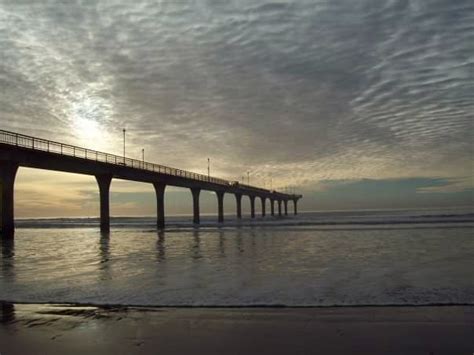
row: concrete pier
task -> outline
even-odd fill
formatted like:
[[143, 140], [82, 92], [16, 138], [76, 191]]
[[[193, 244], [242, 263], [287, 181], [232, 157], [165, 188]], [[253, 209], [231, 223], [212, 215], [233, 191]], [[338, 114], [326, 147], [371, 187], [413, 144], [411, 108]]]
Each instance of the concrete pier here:
[[298, 201], [299, 200], [295, 199], [293, 200], [294, 206], [294, 215], [297, 215], [298, 213], [297, 205]]
[[286, 217], [288, 214], [288, 200], [285, 200], [283, 201], [284, 205], [284, 213]]
[[218, 203], [218, 221], [219, 223], [223, 223], [224, 221], [224, 209], [223, 204], [224, 196], [224, 192], [219, 191], [217, 192], [216, 192]]
[[281, 217], [281, 203], [285, 200], [285, 215], [287, 211], [287, 201], [294, 201], [294, 211], [297, 215], [297, 202], [303, 195], [289, 194], [219, 178], [170, 167], [88, 149], [84, 148], [7, 131], [0, 129], [0, 229], [0, 234], [3, 239], [14, 238], [14, 182], [19, 167], [23, 167], [93, 176], [96, 178], [99, 187], [100, 203], [100, 227], [102, 232], [110, 232], [110, 187], [112, 179], [118, 179], [153, 184], [155, 189], [157, 205], [157, 229], [165, 228], [164, 194], [166, 186], [173, 186], [190, 189], [193, 197], [193, 223], [200, 224], [200, 213], [199, 198], [201, 190], [211, 191], [217, 193], [218, 203], [218, 222], [224, 222], [224, 210], [223, 201], [225, 193], [234, 194], [236, 199], [236, 210], [238, 219], [242, 219], [242, 196], [250, 196], [251, 217], [255, 219], [255, 199], [260, 198], [262, 205], [262, 216], [266, 215], [265, 203], [268, 198], [271, 203], [271, 215], [275, 215], [275, 200], [279, 205], [279, 213]]
[[99, 187], [100, 197], [100, 230], [103, 232], [110, 232], [110, 204], [109, 200], [110, 198], [109, 194], [111, 181], [113, 176], [109, 174], [105, 174], [103, 175], [95, 175]]
[[160, 183], [158, 182], [153, 184], [155, 189], [157, 205], [157, 228], [162, 230], [165, 226], [165, 222], [164, 203], [164, 194], [166, 186], [164, 183]]
[[2, 238], [7, 239], [12, 239], [14, 236], [14, 184], [19, 165], [14, 162], [8, 161], [0, 161], [0, 189], [1, 197], [0, 195], [1, 202], [0, 206], [1, 210], [0, 217], [1, 218], [0, 225]]
[[199, 188], [191, 188], [192, 195], [193, 199], [193, 223], [196, 224], [200, 224], [200, 213], [199, 198], [201, 189]]

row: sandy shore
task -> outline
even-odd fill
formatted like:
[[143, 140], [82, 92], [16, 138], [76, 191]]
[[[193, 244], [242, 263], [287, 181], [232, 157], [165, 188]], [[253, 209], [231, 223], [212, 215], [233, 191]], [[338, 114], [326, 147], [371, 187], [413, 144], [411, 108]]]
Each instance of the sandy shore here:
[[474, 354], [474, 306], [410, 307], [280, 308], [113, 308], [81, 307], [65, 305], [41, 305], [3, 304], [1, 308], [0, 355], [28, 354], [258, 354]]

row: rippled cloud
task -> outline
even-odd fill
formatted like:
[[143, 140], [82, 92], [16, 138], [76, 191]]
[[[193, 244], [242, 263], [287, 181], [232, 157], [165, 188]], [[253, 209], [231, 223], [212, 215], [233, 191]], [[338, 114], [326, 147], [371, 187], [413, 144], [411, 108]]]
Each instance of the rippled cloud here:
[[121, 154], [121, 129], [126, 126], [129, 155], [139, 157], [145, 147], [147, 160], [200, 172], [206, 172], [207, 157], [211, 157], [213, 175], [238, 180], [250, 170], [253, 183], [281, 188], [288, 185], [311, 191], [317, 191], [322, 181], [333, 180], [388, 179], [423, 177], [457, 180], [457, 188], [470, 189], [473, 185], [474, 4], [469, 0], [379, 0], [207, 1], [101, 1], [79, 2], [49, 1], [0, 1], [0, 112], [3, 128], [83, 145]]

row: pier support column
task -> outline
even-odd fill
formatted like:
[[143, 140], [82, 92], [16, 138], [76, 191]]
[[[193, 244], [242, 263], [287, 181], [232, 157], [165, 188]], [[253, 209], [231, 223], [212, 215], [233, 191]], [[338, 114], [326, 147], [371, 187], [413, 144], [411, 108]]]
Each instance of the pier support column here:
[[110, 211], [109, 194], [110, 186], [112, 178], [112, 175], [107, 174], [105, 175], [95, 175], [99, 187], [100, 193], [100, 230], [103, 232], [110, 232]]
[[278, 215], [281, 216], [282, 216], [282, 201], [280, 200], [277, 201], [278, 205]]
[[223, 204], [224, 196], [224, 192], [216, 192], [218, 203], [218, 221], [219, 223], [223, 223], [224, 221], [224, 209]]
[[293, 199], [294, 207], [294, 215], [297, 215], [298, 214], [297, 205], [298, 200], [296, 198], [294, 201]]
[[284, 213], [286, 217], [288, 214], [288, 200], [285, 200], [283, 201], [284, 205]]
[[1, 202], [0, 207], [1, 211], [0, 215], [1, 219], [0, 224], [1, 231], [0, 231], [2, 239], [13, 239], [14, 235], [14, 184], [17, 171], [19, 167], [17, 163], [6, 161], [0, 161], [0, 198]]
[[255, 196], [249, 196], [250, 200], [251, 214], [251, 218], [255, 218]]
[[237, 218], [240, 219], [242, 218], [242, 212], [241, 205], [242, 195], [240, 194], [235, 194], [236, 202], [236, 210]]
[[157, 205], [157, 228], [162, 230], [165, 226], [165, 222], [164, 203], [164, 194], [166, 186], [165, 184], [160, 182], [155, 182], [157, 183], [153, 183], [155, 189]]
[[272, 216], [273, 216], [275, 215], [274, 202], [276, 202], [272, 199], [270, 199], [271, 215]]
[[266, 213], [266, 199], [265, 197], [261, 197], [262, 214], [262, 217], [265, 217]]
[[199, 188], [191, 188], [191, 190], [193, 198], [193, 223], [196, 224], [200, 224], [200, 214], [199, 197], [201, 189]]

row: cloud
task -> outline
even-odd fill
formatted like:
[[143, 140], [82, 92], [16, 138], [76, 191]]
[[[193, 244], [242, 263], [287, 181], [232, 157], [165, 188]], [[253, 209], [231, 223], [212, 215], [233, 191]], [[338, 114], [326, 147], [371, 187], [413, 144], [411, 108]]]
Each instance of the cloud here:
[[145, 147], [147, 160], [203, 173], [207, 167], [207, 157], [211, 157], [213, 174], [234, 180], [250, 171], [253, 182], [282, 188], [287, 185], [317, 189], [321, 180], [413, 178], [423, 176], [457, 179], [472, 176], [473, 128], [474, 5], [468, 0], [362, 1], [290, 0], [172, 2], [168, 1], [116, 1], [69, 2], [41, 1], [0, 2], [0, 43], [2, 58], [0, 65], [0, 112], [3, 128], [121, 154], [121, 129], [127, 127], [127, 153], [138, 158]]

